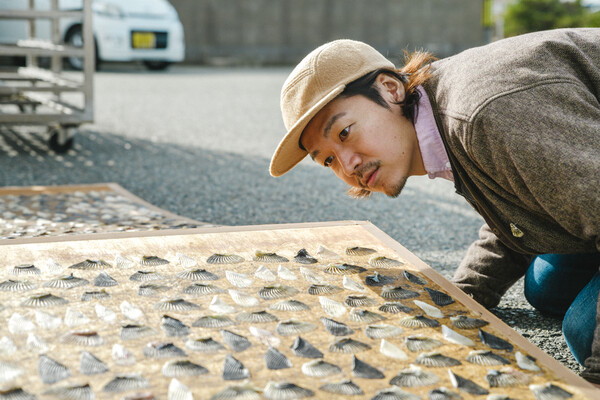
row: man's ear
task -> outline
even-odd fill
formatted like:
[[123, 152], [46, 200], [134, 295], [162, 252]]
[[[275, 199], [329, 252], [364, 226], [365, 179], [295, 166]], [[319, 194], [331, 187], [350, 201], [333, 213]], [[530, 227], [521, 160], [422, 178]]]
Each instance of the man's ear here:
[[405, 91], [404, 86], [401, 81], [397, 78], [391, 75], [384, 73], [380, 73], [376, 79], [376, 83], [380, 92], [380, 93], [385, 100], [391, 103], [400, 103], [404, 101], [405, 97]]

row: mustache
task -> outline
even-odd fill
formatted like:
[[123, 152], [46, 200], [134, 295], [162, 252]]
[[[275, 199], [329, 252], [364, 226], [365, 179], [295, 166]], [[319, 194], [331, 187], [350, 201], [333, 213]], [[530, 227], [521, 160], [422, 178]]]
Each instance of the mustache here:
[[371, 161], [361, 166], [355, 173], [358, 178], [358, 182], [361, 187], [365, 188], [365, 187], [362, 182], [365, 173], [373, 170], [379, 168], [381, 164], [381, 163], [380, 159], [376, 161]]
[[363, 165], [356, 171], [356, 175], [360, 178], [363, 178], [365, 172], [369, 171], [376, 168], [380, 167], [381, 163], [381, 161], [377, 160], [379, 161], [371, 161]]

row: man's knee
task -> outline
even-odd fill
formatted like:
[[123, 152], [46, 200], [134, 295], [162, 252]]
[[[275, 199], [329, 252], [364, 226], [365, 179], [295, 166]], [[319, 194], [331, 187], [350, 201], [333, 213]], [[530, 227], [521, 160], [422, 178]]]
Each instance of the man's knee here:
[[569, 304], [557, 304], [557, 295], [559, 294], [553, 286], [548, 284], [545, 272], [548, 268], [548, 262], [544, 258], [536, 257], [531, 264], [525, 275], [524, 282], [524, 295], [527, 301], [536, 309], [542, 313], [558, 317], [562, 317], [568, 308]]

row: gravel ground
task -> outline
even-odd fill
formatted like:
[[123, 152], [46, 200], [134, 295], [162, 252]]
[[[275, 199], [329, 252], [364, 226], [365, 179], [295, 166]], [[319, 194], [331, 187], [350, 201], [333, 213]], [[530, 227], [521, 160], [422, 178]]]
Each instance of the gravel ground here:
[[[290, 69], [242, 70], [183, 68], [161, 75], [138, 72], [134, 69], [106, 71], [96, 75], [96, 123], [83, 128], [72, 151], [62, 156], [55, 155], [47, 149], [44, 135], [33, 128], [0, 129], [0, 186], [72, 184], [115, 182], [152, 204], [182, 216], [219, 225], [245, 225], [338, 220], [369, 220], [447, 278], [451, 276], [483, 221], [462, 198], [455, 194], [451, 182], [418, 177], [410, 179], [402, 195], [396, 200], [377, 195], [367, 200], [352, 200], [345, 195], [345, 186], [325, 169], [305, 162], [277, 181], [268, 175], [269, 158], [283, 130], [278, 107], [279, 88]], [[560, 330], [560, 322], [544, 317], [530, 307], [522, 296], [522, 285], [517, 284], [493, 312], [535, 344], [576, 372], [581, 370], [566, 348]]]

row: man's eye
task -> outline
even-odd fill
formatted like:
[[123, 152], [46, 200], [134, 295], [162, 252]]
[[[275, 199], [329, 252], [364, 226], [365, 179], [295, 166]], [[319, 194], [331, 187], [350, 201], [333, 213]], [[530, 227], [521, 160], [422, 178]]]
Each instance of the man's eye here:
[[349, 135], [349, 128], [351, 127], [346, 127], [346, 128], [342, 130], [339, 134], [339, 140], [343, 142]]
[[334, 157], [330, 156], [326, 158], [323, 164], [325, 167], [329, 167], [333, 161], [333, 158]]

